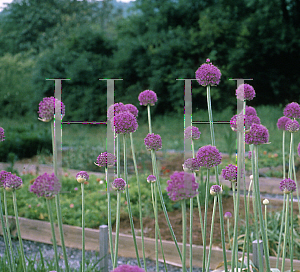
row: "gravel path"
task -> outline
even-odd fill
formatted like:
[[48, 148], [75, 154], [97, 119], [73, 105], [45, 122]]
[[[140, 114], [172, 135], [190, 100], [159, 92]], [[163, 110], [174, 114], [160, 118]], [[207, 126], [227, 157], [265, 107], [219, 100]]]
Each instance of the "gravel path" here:
[[[43, 255], [44, 259], [49, 261], [54, 258], [54, 251], [52, 245], [45, 244], [31, 241], [23, 240], [24, 252], [27, 257], [31, 256], [33, 260], [35, 255], [39, 256], [39, 248]], [[81, 250], [72, 248], [67, 248], [68, 259], [69, 261], [69, 265], [72, 271], [79, 268], [81, 260]], [[86, 251], [86, 259], [93, 263], [98, 262], [98, 252], [94, 251]], [[118, 257], [118, 265], [124, 264], [137, 265], [137, 260], [132, 258], [128, 258]], [[154, 261], [147, 259], [146, 262], [148, 272], [156, 271], [156, 266]], [[5, 250], [5, 246], [4, 241], [2, 236], [0, 236], [0, 256], [2, 257]], [[182, 271], [181, 268], [176, 267], [171, 265], [167, 265], [167, 270], [171, 272], [178, 272]], [[61, 247], [58, 247], [58, 251], [61, 257], [60, 263], [60, 267], [64, 268], [63, 256]], [[14, 252], [16, 252], [19, 245], [19, 241], [13, 241]], [[160, 262], [159, 267], [159, 271], [165, 271], [164, 264]], [[111, 260], [109, 255], [109, 271], [113, 270]], [[193, 268], [193, 272], [198, 272], [203, 270], [200, 268]], [[94, 271], [100, 271], [99, 268]]]

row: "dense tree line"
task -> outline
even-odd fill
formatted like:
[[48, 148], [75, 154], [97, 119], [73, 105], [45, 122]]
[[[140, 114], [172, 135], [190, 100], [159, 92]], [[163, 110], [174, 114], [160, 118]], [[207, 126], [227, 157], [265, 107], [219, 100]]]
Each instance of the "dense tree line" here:
[[[145, 89], [151, 89], [158, 93], [159, 101], [155, 109], [158, 114], [183, 112], [184, 84], [179, 78], [194, 78], [196, 69], [208, 58], [222, 71], [221, 85], [213, 89], [213, 105], [218, 109], [235, 105], [235, 83], [229, 78], [253, 78], [252, 84], [258, 95], [251, 105], [266, 104], [280, 105], [293, 101], [300, 101], [300, 28], [300, 2], [296, 0], [202, 0], [136, 0], [124, 18], [120, 9], [115, 9], [115, 0], [94, 1], [56, 0], [23, 0], [13, 2], [0, 15], [0, 92], [2, 98], [0, 102], [0, 114], [8, 116], [31, 114], [36, 112], [38, 103], [43, 97], [53, 95], [54, 83], [45, 78], [70, 78], [71, 80], [63, 83], [63, 100], [67, 107], [66, 118], [72, 120], [97, 120], [106, 118], [106, 85], [97, 78], [123, 78], [122, 82], [116, 82], [115, 100], [137, 105], [137, 95]], [[193, 81], [193, 101], [195, 108], [205, 107], [205, 89]]]

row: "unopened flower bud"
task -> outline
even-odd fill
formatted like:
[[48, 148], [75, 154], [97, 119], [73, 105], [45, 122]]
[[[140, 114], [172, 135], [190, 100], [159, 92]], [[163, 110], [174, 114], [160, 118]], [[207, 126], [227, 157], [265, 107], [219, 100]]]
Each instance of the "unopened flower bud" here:
[[263, 202], [264, 205], [268, 205], [269, 204], [269, 200], [268, 199], [264, 199]]

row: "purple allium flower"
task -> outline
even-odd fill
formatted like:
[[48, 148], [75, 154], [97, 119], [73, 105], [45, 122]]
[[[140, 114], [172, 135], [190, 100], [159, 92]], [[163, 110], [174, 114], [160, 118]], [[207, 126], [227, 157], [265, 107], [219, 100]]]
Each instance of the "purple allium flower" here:
[[199, 165], [209, 169], [220, 164], [221, 162], [222, 157], [219, 151], [215, 146], [207, 145], [208, 146], [204, 146], [199, 149], [196, 155], [196, 157], [199, 163]]
[[108, 120], [110, 120], [112, 122], [115, 115], [119, 114], [120, 112], [127, 111], [127, 109], [124, 104], [120, 102], [121, 103], [116, 103], [112, 105], [108, 108], [107, 115]]
[[9, 172], [8, 173], [5, 179], [4, 180], [4, 188], [8, 191], [13, 191], [19, 189], [21, 189], [23, 186], [23, 182], [21, 178]]
[[237, 180], [237, 166], [233, 165], [234, 164], [230, 164], [224, 169], [222, 169], [222, 177], [226, 180], [228, 180], [232, 182], [236, 182]]
[[247, 84], [240, 84], [236, 90], [236, 93], [237, 99], [244, 101], [245, 100], [252, 100], [255, 96], [255, 91], [253, 87], [251, 85]]
[[218, 85], [220, 81], [221, 75], [221, 73], [219, 69], [211, 63], [209, 59], [207, 59], [205, 63], [200, 66], [195, 73], [198, 83], [203, 86], [212, 85], [210, 86]]
[[0, 129], [0, 141], [4, 141], [5, 139], [3, 138], [5, 138], [4, 134], [4, 130], [1, 126]]
[[157, 96], [155, 92], [151, 90], [145, 90], [139, 94], [138, 99], [140, 103], [140, 105], [147, 106], [149, 104], [151, 105], [149, 106], [154, 106], [154, 105], [157, 101]]
[[289, 178], [287, 178], [285, 179], [280, 182], [280, 187], [279, 185], [280, 190], [287, 194], [290, 193], [291, 193], [296, 190], [296, 185], [295, 181], [294, 181]]
[[34, 193], [39, 197], [53, 198], [54, 196], [58, 194], [61, 188], [61, 185], [58, 178], [56, 177], [54, 173], [52, 173], [52, 175], [47, 174], [49, 173], [44, 173], [44, 174], [37, 177], [34, 182], [30, 187], [30, 191]]
[[79, 183], [84, 183], [84, 182], [89, 180], [89, 176], [87, 172], [85, 171], [81, 171], [76, 174], [76, 178]]
[[283, 116], [279, 118], [277, 124], [278, 129], [283, 130], [285, 130], [285, 126], [287, 122], [287, 121], [291, 120], [291, 119], [285, 116]]
[[245, 110], [245, 114], [249, 116], [252, 115], [257, 116], [257, 114], [255, 108], [254, 108], [250, 106], [246, 106]]
[[112, 183], [112, 187], [117, 191], [124, 191], [126, 184], [126, 182], [121, 178], [116, 178]]
[[[248, 154], [248, 158], [251, 159], [252, 157], [252, 151], [249, 151]], [[253, 150], [253, 152], [254, 152], [254, 151]]]
[[48, 122], [52, 120], [54, 118], [55, 110], [55, 106], [59, 106], [59, 101], [61, 104], [61, 118], [63, 118], [65, 114], [65, 105], [57, 99], [51, 96], [52, 97], [45, 97], [39, 104], [39, 112], [38, 110], [39, 117], [38, 119], [44, 122]]
[[197, 127], [193, 126], [189, 126], [185, 129], [184, 134], [184, 139], [189, 139], [196, 140], [200, 138], [200, 135], [201, 133]]
[[217, 185], [212, 185], [210, 189], [210, 194], [213, 196], [215, 196], [221, 193], [222, 193], [222, 189], [221, 186]]
[[113, 270], [111, 271], [114, 272], [145, 272], [145, 270], [137, 266], [133, 266], [129, 265], [125, 264], [127, 265], [123, 265], [119, 266]]
[[227, 219], [231, 218], [232, 216], [231, 212], [227, 212], [224, 214], [224, 218]]
[[257, 116], [251, 115], [247, 115], [247, 118], [251, 124], [251, 126], [254, 122], [256, 124], [261, 124], [260, 118]]
[[251, 120], [252, 120], [250, 116], [241, 114], [238, 114], [233, 116], [230, 121], [230, 126], [233, 131], [243, 131], [245, 126], [245, 131], [248, 131], [250, 129], [252, 122], [251, 124]]
[[294, 133], [298, 131], [299, 131], [300, 126], [299, 125], [299, 124], [297, 120], [291, 120], [291, 119], [287, 121], [285, 126], [285, 130], [290, 131], [288, 132]]
[[187, 159], [186, 159], [183, 165], [183, 170], [186, 171], [199, 171], [200, 166], [198, 160], [195, 158], [189, 158]]
[[167, 181], [168, 186], [167, 186], [166, 190], [168, 193], [168, 195], [172, 201], [184, 200], [185, 199], [192, 198], [198, 194], [197, 190], [199, 185], [199, 184], [195, 182], [195, 178], [193, 174], [185, 172], [184, 171], [180, 172], [175, 171], [170, 177], [170, 180]]
[[283, 114], [284, 112], [284, 116], [292, 118], [300, 118], [300, 105], [298, 103], [294, 102], [293, 102], [289, 104], [285, 107]]
[[114, 166], [116, 161], [116, 157], [112, 154], [111, 153], [103, 152], [98, 156], [97, 160], [98, 161], [94, 164], [100, 167], [112, 167]]
[[162, 141], [160, 135], [152, 133], [150, 135], [150, 133], [145, 137], [144, 142], [147, 150], [154, 150], [156, 151], [162, 148]]
[[138, 116], [138, 110], [134, 105], [130, 104], [126, 104], [124, 105], [127, 111], [128, 111], [136, 117]]
[[126, 134], [137, 131], [138, 125], [136, 118], [134, 116], [134, 115], [127, 111], [123, 112], [121, 112], [114, 117], [114, 122], [115, 132], [118, 134]]
[[252, 144], [257, 145], [267, 143], [269, 139], [269, 135], [268, 130], [265, 126], [253, 123], [251, 127], [249, 133], [248, 132], [245, 136], [245, 142], [248, 144]]
[[147, 182], [150, 183], [155, 183], [156, 181], [156, 176], [152, 175], [149, 175], [147, 178]]
[[0, 188], [3, 187], [4, 187], [5, 180], [11, 173], [4, 170], [3, 169], [0, 173]]

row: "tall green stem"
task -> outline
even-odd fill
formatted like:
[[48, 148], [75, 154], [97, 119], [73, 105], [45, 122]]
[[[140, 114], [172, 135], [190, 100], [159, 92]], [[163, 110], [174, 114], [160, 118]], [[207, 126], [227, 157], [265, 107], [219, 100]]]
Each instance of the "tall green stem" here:
[[289, 196], [288, 194], [286, 198], [286, 202], [285, 219], [285, 229], [284, 238], [283, 247], [282, 264], [281, 271], [284, 271], [285, 261], [286, 254], [286, 250], [287, 238], [289, 230], [288, 231], [289, 219]]
[[203, 249], [203, 260], [202, 271], [205, 271], [206, 269], [206, 242], [207, 224], [207, 219], [208, 205], [209, 187], [209, 178], [210, 170], [211, 169], [207, 168], [207, 176], [206, 180], [205, 195], [205, 203], [204, 226], [204, 232]]
[[84, 193], [84, 183], [81, 183], [82, 199], [82, 272], [86, 271], [85, 270], [85, 210]]
[[283, 130], [283, 137], [282, 146], [282, 150], [283, 166], [283, 179], [285, 179], [286, 170], [285, 163], [285, 130]]
[[291, 266], [290, 271], [293, 271], [293, 260], [294, 256], [293, 256], [294, 240], [293, 229], [294, 231], [293, 224], [293, 197], [292, 193], [290, 193], [291, 209], [291, 213], [290, 218], [291, 218], [290, 222], [291, 220], [291, 225], [290, 229], [291, 233], [290, 250], [290, 256]]
[[106, 179], [107, 189], [106, 187], [107, 192], [108, 206], [108, 227], [109, 233], [108, 231], [109, 237], [109, 243], [110, 249], [111, 259], [113, 266], [113, 269], [117, 268], [114, 265], [115, 265], [114, 256], [113, 247], [112, 230], [111, 212], [111, 197], [110, 192], [111, 188], [110, 184], [109, 179], [107, 168], [108, 167], [105, 167]]
[[281, 242], [283, 230], [285, 214], [285, 207], [286, 199], [287, 195], [285, 193], [284, 195], [283, 202], [283, 206], [281, 220], [280, 229], [278, 245], [277, 251], [276, 266], [277, 270], [279, 266], [279, 260], [281, 249]]
[[114, 263], [114, 267], [117, 267], [118, 251], [119, 234], [120, 226], [120, 204], [121, 202], [120, 193], [121, 192], [117, 191], [117, 202], [116, 219], [116, 225], [115, 242], [115, 250]]
[[151, 191], [153, 207], [155, 219], [155, 249], [156, 267], [156, 271], [159, 272], [159, 268], [158, 253], [158, 230], [159, 230], [158, 226], [158, 222], [157, 205], [157, 195], [155, 195], [154, 191], [157, 189], [152, 187], [154, 187], [154, 185], [155, 184], [151, 183]]
[[53, 245], [55, 256], [55, 264], [56, 270], [57, 272], [60, 271], [59, 264], [59, 260], [57, 248], [56, 236], [55, 235], [54, 223], [52, 211], [51, 204], [51, 200], [47, 198], [46, 197], [47, 209], [48, 207], [48, 212], [52, 235], [52, 239]]
[[192, 244], [193, 236], [193, 198], [190, 198], [190, 225], [189, 242], [189, 255], [190, 259], [189, 257], [190, 272], [192, 272], [193, 268], [193, 261], [192, 263], [193, 255], [192, 251], [193, 242]]
[[17, 203], [16, 196], [16, 192], [15, 190], [12, 192], [13, 196], [13, 202], [15, 215], [17, 231], [18, 235], [19, 243], [20, 247], [21, 257], [23, 267], [23, 271], [26, 272], [26, 265], [24, 252], [22, 240], [20, 229], [19, 221], [18, 216]]
[[182, 245], [183, 243], [182, 250], [182, 272], [186, 272], [186, 240], [187, 242], [186, 235], [186, 200], [184, 199], [185, 200], [181, 200], [182, 214], [182, 229], [183, 233], [182, 237]]
[[267, 211], [267, 205], [265, 205], [265, 232], [267, 243], [266, 247], [267, 249], [266, 254], [265, 252], [266, 258], [270, 259], [269, 258], [269, 252], [268, 237], [268, 226]]

